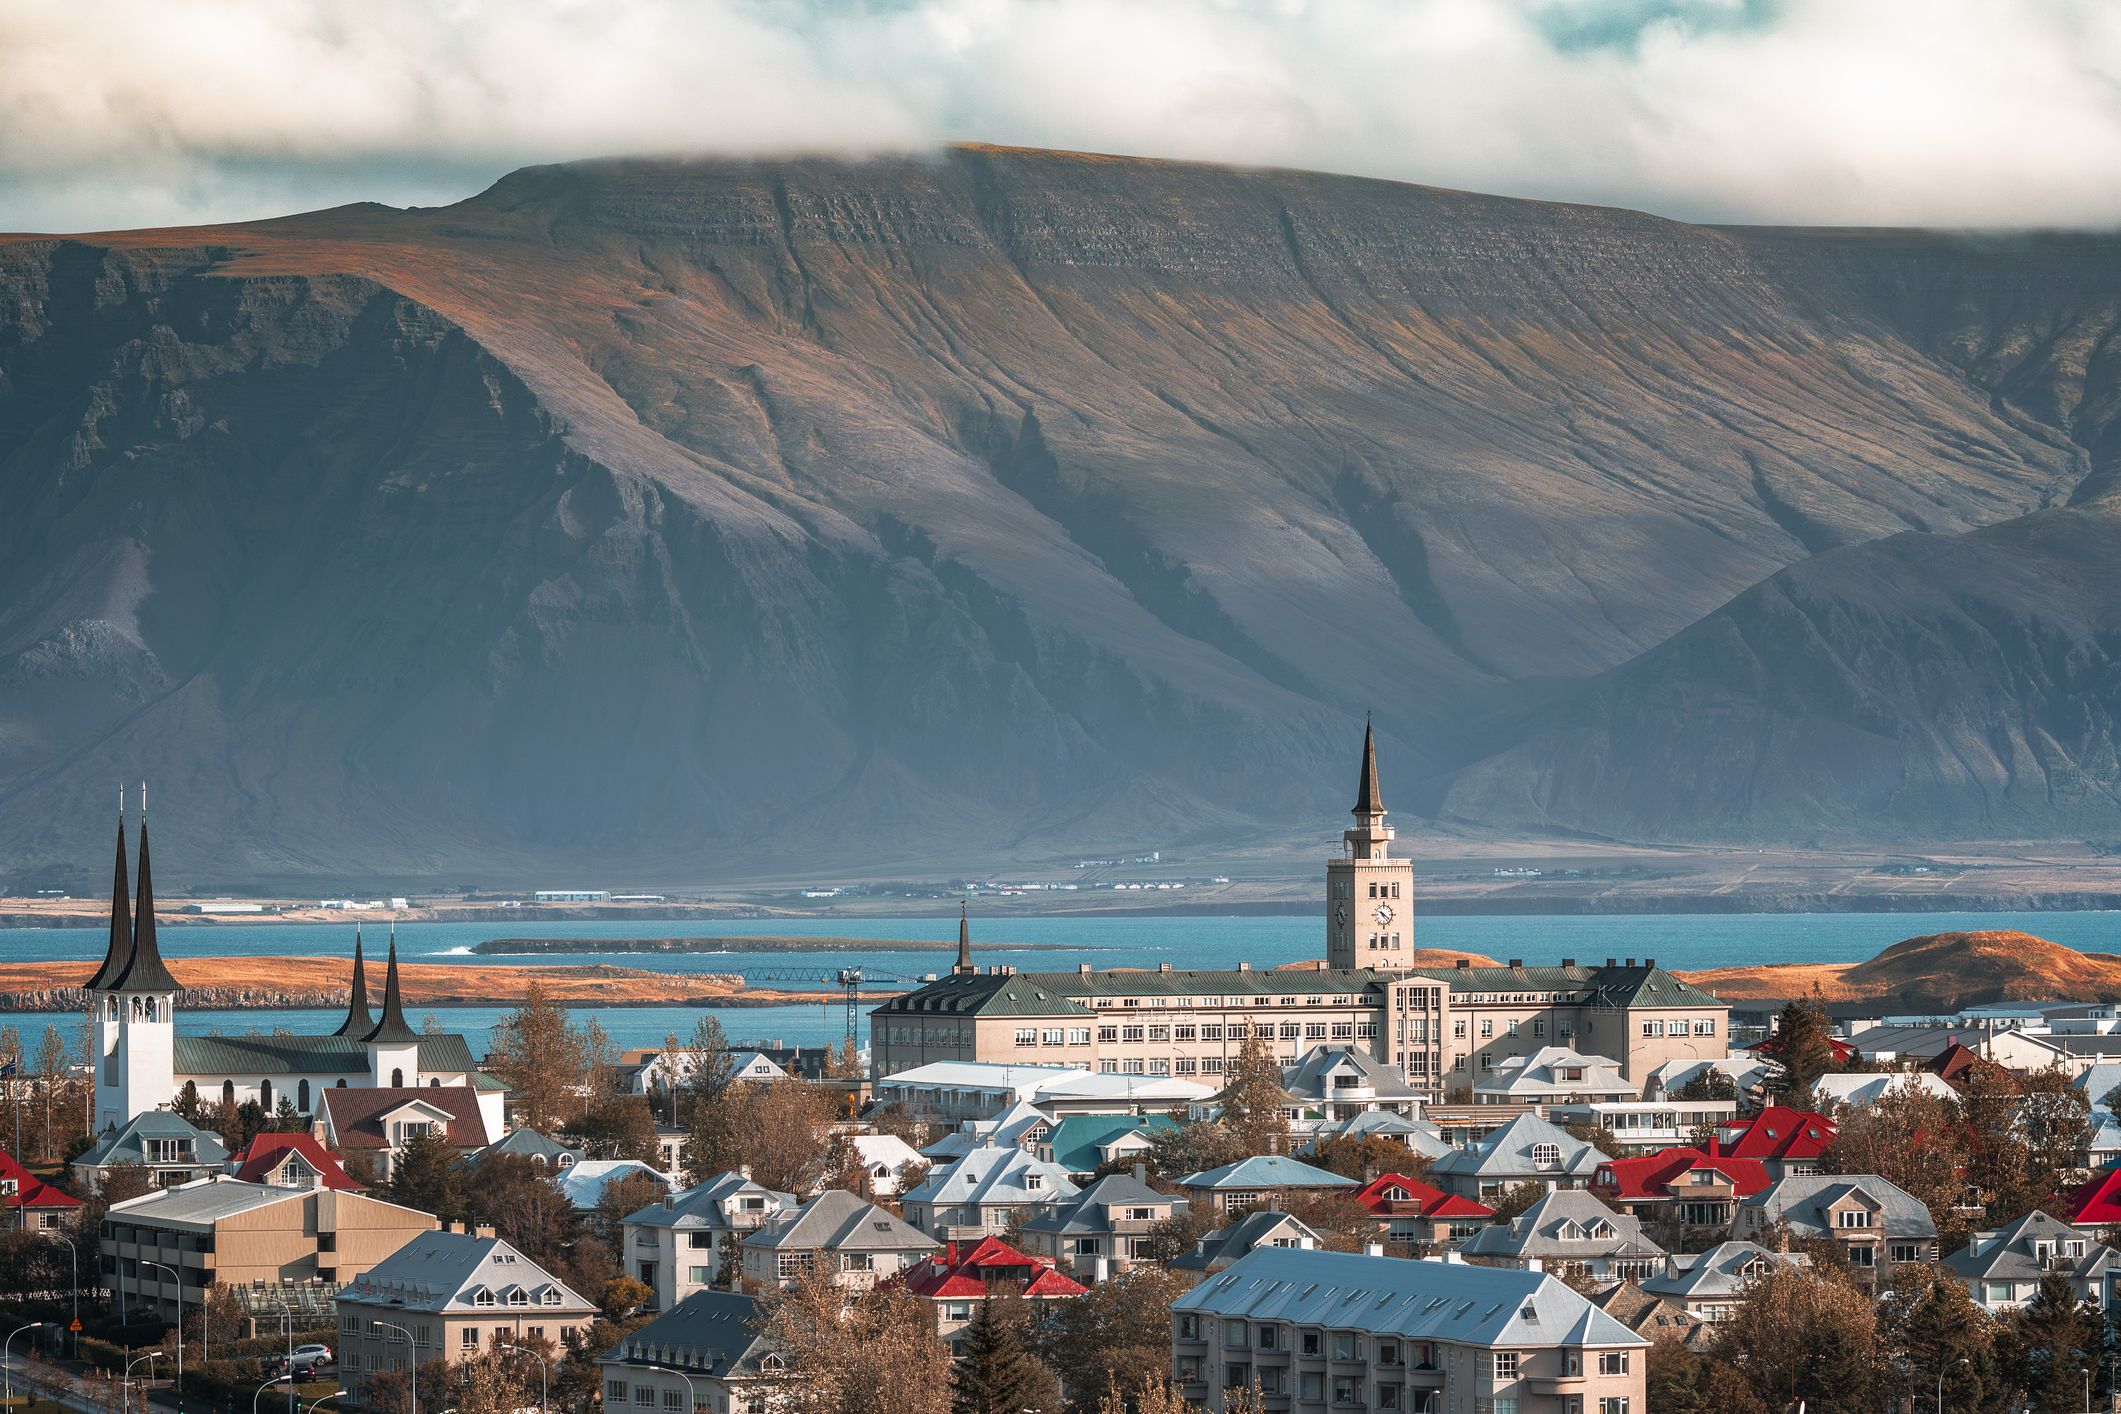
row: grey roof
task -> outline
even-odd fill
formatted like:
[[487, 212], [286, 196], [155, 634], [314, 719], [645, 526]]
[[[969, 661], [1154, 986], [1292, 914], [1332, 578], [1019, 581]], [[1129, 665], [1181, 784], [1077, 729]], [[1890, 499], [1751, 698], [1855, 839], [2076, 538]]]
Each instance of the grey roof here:
[[194, 1156], [182, 1163], [218, 1167], [228, 1159], [225, 1146], [216, 1134], [196, 1128], [172, 1111], [154, 1110], [137, 1114], [124, 1125], [106, 1133], [73, 1161], [90, 1169], [125, 1163], [148, 1163], [143, 1142], [148, 1139], [191, 1138], [194, 1142]]
[[742, 1246], [766, 1249], [915, 1251], [926, 1252], [939, 1244], [878, 1205], [845, 1190], [827, 1190], [794, 1211], [782, 1215], [745, 1238]]
[[1250, 1252], [1276, 1232], [1285, 1230], [1315, 1247], [1321, 1245], [1320, 1234], [1290, 1214], [1272, 1210], [1254, 1210], [1230, 1227], [1217, 1230], [1200, 1239], [1193, 1249], [1174, 1259], [1170, 1264], [1175, 1269], [1204, 1270], [1231, 1263]]
[[1361, 1074], [1370, 1084], [1377, 1099], [1414, 1101], [1425, 1098], [1427, 1092], [1411, 1086], [1397, 1067], [1353, 1046], [1316, 1046], [1299, 1056], [1295, 1064], [1282, 1069], [1281, 1083], [1284, 1091], [1298, 1101], [1327, 1101], [1336, 1098], [1324, 1081], [1335, 1071], [1351, 1069]]
[[[991, 1206], [1041, 1206], [1074, 1196], [1079, 1190], [1066, 1170], [1015, 1148], [981, 1148], [970, 1152], [944, 1168], [933, 1171], [914, 1188], [901, 1195], [901, 1208], [913, 1203]], [[1034, 1174], [1041, 1180], [1036, 1188], [1026, 1182]]]
[[1668, 1254], [1663, 1271], [1639, 1281], [1642, 1291], [1680, 1301], [1738, 1297], [1764, 1271], [1775, 1266], [1809, 1266], [1810, 1258], [1802, 1253], [1777, 1253], [1747, 1241], [1725, 1241], [1699, 1254]]
[[[548, 1314], [588, 1314], [596, 1308], [503, 1239], [440, 1231], [423, 1233], [350, 1283], [338, 1298], [437, 1314], [505, 1314], [511, 1309], [529, 1309]], [[512, 1306], [509, 1293], [519, 1290], [525, 1295], [523, 1306]], [[482, 1291], [492, 1295], [492, 1303], [482, 1306], [477, 1298]]]
[[[369, 1053], [360, 1040], [341, 1036], [225, 1036], [179, 1035], [174, 1038], [174, 1069], [179, 1076], [218, 1075], [236, 1076], [285, 1074], [308, 1075], [367, 1075], [370, 1071]], [[465, 1072], [476, 1068], [465, 1037], [452, 1033], [419, 1036], [418, 1065], [423, 1072]]]
[[1257, 1248], [1225, 1271], [1211, 1276], [1172, 1303], [1172, 1310], [1359, 1330], [1410, 1339], [1524, 1348], [1561, 1346], [1642, 1347], [1649, 1343], [1552, 1276], [1538, 1272], [1455, 1263], [1288, 1248]]
[[[1537, 1115], [1526, 1112], [1475, 1145], [1440, 1156], [1431, 1167], [1431, 1175], [1458, 1175], [1499, 1180], [1508, 1177], [1543, 1177], [1589, 1175], [1605, 1157], [1591, 1145]], [[1534, 1161], [1533, 1149], [1542, 1143], [1557, 1146], [1559, 1164], [1543, 1166]]]
[[919, 1151], [934, 1160], [953, 1159], [991, 1142], [997, 1145], [1020, 1146], [1023, 1139], [1033, 1131], [1043, 1128], [1050, 1132], [1055, 1122], [1051, 1117], [1027, 1100], [1019, 1098], [992, 1119], [968, 1122], [942, 1136]]
[[772, 1190], [730, 1170], [627, 1215], [622, 1222], [628, 1226], [681, 1229], [731, 1227], [731, 1214], [740, 1210], [734, 1205], [743, 1197], [762, 1197], [769, 1212], [795, 1208], [799, 1202], [793, 1195]]
[[1662, 1257], [1664, 1249], [1643, 1235], [1640, 1220], [1609, 1209], [1595, 1195], [1583, 1190], [1565, 1189], [1549, 1193], [1506, 1224], [1484, 1226], [1466, 1240], [1460, 1250], [1466, 1255], [1583, 1261], [1620, 1256]]
[[253, 1183], [222, 1177], [201, 1179], [172, 1188], [163, 1189], [113, 1206], [108, 1212], [127, 1221], [204, 1227], [237, 1214], [283, 1202], [299, 1200], [318, 1190]]
[[1207, 1189], [1213, 1191], [1300, 1187], [1305, 1188], [1355, 1188], [1360, 1186], [1355, 1180], [1283, 1155], [1257, 1155], [1212, 1169], [1190, 1173], [1175, 1180], [1180, 1187]]
[[[2035, 1210], [2005, 1228], [1975, 1233], [1967, 1247], [1946, 1257], [1943, 1263], [1963, 1279], [2022, 1282], [2037, 1282], [2053, 1268], [2036, 1256], [2035, 1243], [2052, 1243], [2052, 1254], [2068, 1263], [2067, 1274], [2076, 1282], [2094, 1281], [2121, 1262], [2120, 1253], [2042, 1211]], [[2066, 1258], [2064, 1244], [2071, 1241], [2085, 1242], [2085, 1253], [2077, 1259]]]
[[1344, 1138], [1382, 1137], [1404, 1143], [1411, 1153], [1434, 1159], [1455, 1151], [1454, 1147], [1442, 1138], [1440, 1131], [1432, 1124], [1386, 1110], [1364, 1112], [1321, 1126], [1311, 1133], [1309, 1143], [1314, 1146], [1321, 1141]]
[[1833, 1229], [1827, 1219], [1827, 1209], [1849, 1193], [1860, 1193], [1879, 1209], [1884, 1234], [1889, 1238], [1935, 1238], [1936, 1227], [1925, 1205], [1904, 1190], [1877, 1175], [1796, 1174], [1788, 1176], [1742, 1202], [1740, 1207], [1761, 1209], [1770, 1221], [1781, 1217], [1800, 1236], [1831, 1236]]
[[749, 1295], [706, 1289], [692, 1294], [597, 1357], [602, 1365], [653, 1365], [722, 1378], [760, 1373], [760, 1361], [773, 1347], [756, 1333], [762, 1318], [761, 1302]]
[[2081, 1091], [2095, 1110], [2103, 1109], [2106, 1097], [2121, 1087], [2121, 1063], [2102, 1062], [2089, 1065], [2073, 1082], [2074, 1087]]
[[1903, 1025], [1878, 1025], [1846, 1037], [1847, 1043], [1867, 1059], [1882, 1052], [1905, 1056], [1933, 1057], [1948, 1049], [1955, 1041], [1978, 1051], [1989, 1035], [1985, 1031], [1961, 1026]]
[[1066, 1235], [1106, 1233], [1111, 1230], [1110, 1208], [1172, 1205], [1174, 1213], [1190, 1206], [1184, 1197], [1161, 1193], [1130, 1175], [1113, 1174], [1098, 1180], [1073, 1197], [1034, 1216], [1024, 1224], [1026, 1230]]
[[513, 1155], [542, 1160], [556, 1164], [563, 1158], [578, 1162], [583, 1157], [582, 1150], [568, 1147], [532, 1128], [520, 1127], [511, 1131], [473, 1156], [474, 1162], [490, 1156]]

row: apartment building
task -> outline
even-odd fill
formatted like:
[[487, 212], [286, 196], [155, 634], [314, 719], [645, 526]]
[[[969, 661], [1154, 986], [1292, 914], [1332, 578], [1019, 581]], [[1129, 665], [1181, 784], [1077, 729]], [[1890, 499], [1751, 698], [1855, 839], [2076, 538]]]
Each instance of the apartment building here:
[[766, 1414], [774, 1405], [774, 1386], [786, 1379], [786, 1358], [759, 1333], [764, 1310], [756, 1297], [740, 1293], [703, 1290], [694, 1293], [605, 1352], [598, 1360], [603, 1375], [603, 1408], [607, 1414], [684, 1414]]
[[1172, 1373], [1187, 1398], [1213, 1414], [1221, 1414], [1231, 1393], [1256, 1386], [1271, 1408], [1331, 1408], [1397, 1414], [1452, 1414], [1513, 1409], [1518, 1414], [1643, 1414], [1647, 1342], [1552, 1276], [1537, 1272], [1291, 1248], [1257, 1248], [1172, 1303]]
[[1080, 1280], [1101, 1280], [1111, 1273], [1125, 1271], [1134, 1264], [1157, 1225], [1186, 1210], [1189, 1200], [1148, 1187], [1139, 1165], [1132, 1175], [1114, 1174], [1095, 1181], [1073, 1197], [1037, 1213], [1022, 1225], [1022, 1247], [1028, 1255], [1049, 1258]]
[[353, 1273], [377, 1264], [438, 1224], [431, 1215], [358, 1194], [325, 1187], [297, 1188], [246, 1182], [223, 1175], [151, 1193], [111, 1206], [100, 1227], [102, 1282], [116, 1294], [121, 1310], [151, 1309], [158, 1318], [175, 1322], [181, 1303], [196, 1309], [215, 1285], [236, 1288], [334, 1287]]
[[915, 1265], [940, 1244], [880, 1206], [845, 1190], [828, 1189], [797, 1209], [783, 1213], [741, 1240], [742, 1273], [747, 1283], [762, 1288], [789, 1286], [811, 1271], [829, 1271], [838, 1285], [852, 1289], [867, 1289]]
[[742, 1267], [740, 1240], [800, 1205], [795, 1196], [765, 1188], [741, 1172], [729, 1171], [628, 1214], [621, 1223], [624, 1270], [650, 1288], [652, 1308], [669, 1311], [696, 1291], [733, 1284]]
[[598, 1309], [505, 1241], [489, 1235], [437, 1231], [422, 1234], [353, 1279], [337, 1296], [342, 1381], [357, 1401], [373, 1374], [435, 1359], [457, 1364], [511, 1344], [548, 1342], [557, 1349], [567, 1335], [588, 1331]]
[[1068, 1067], [1113, 1074], [1217, 1081], [1251, 1038], [1265, 1041], [1285, 1067], [1316, 1046], [1356, 1047], [1395, 1067], [1421, 1092], [1461, 1100], [1502, 1062], [1559, 1045], [1610, 1058], [1635, 1084], [1670, 1062], [1721, 1059], [1728, 1053], [1728, 1010], [1716, 998], [1657, 967], [1654, 959], [1608, 958], [1602, 966], [1558, 965], [1418, 969], [1413, 966], [1411, 868], [1389, 856], [1390, 831], [1374, 789], [1375, 757], [1366, 747], [1358, 828], [1348, 832], [1349, 859], [1329, 863], [1325, 969], [1107, 971], [1019, 973], [1012, 967], [975, 968], [966, 953], [951, 974], [877, 1006], [872, 1013], [872, 1044], [878, 1083], [895, 1074], [944, 1061]]

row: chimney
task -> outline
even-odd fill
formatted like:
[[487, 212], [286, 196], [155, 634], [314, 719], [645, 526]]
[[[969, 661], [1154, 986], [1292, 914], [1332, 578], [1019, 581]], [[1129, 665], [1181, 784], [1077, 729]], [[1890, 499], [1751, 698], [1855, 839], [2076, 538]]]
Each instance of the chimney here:
[[1632, 956], [1625, 959], [1625, 966], [1631, 969], [1635, 967], [1635, 960]]
[[1524, 964], [1522, 958], [1512, 958], [1508, 960], [1508, 967], [1514, 971], [1519, 971], [1523, 970]]
[[1571, 957], [1565, 957], [1560, 960], [1560, 966], [1564, 969], [1573, 969], [1576, 965], [1575, 959]]
[[1132, 1176], [1138, 1182], [1146, 1182], [1146, 1165], [1141, 1162], [1137, 1162], [1132, 1165]]
[[1374, 1239], [1365, 1243], [1363, 1251], [1365, 1256], [1376, 1257], [1382, 1257], [1386, 1255], [1384, 1243]]
[[1647, 956], [1644, 960], [1644, 967], [1647, 969], [1654, 969], [1656, 966], [1656, 960]]
[[1092, 966], [1089, 962], [1078, 963], [1078, 971], [1079, 975], [1086, 976], [1090, 975], [1092, 971]]
[[1457, 1265], [1466, 1265], [1465, 1258], [1457, 1248], [1449, 1248], [1443, 1253], [1441, 1260], [1446, 1263]]
[[1296, 1238], [1297, 1246], [1300, 1250], [1310, 1250], [1314, 1248], [1315, 1244], [1313, 1238], [1307, 1234]]
[[1456, 970], [1470, 970], [1470, 959], [1461, 958], [1456, 961]]
[[1172, 963], [1168, 961], [1161, 961], [1158, 966], [1159, 973], [1168, 973], [1172, 971]]
[[1248, 972], [1252, 970], [1250, 961], [1240, 961], [1237, 965], [1238, 972]]
[[1542, 1273], [1544, 1269], [1542, 1259], [1535, 1257], [1525, 1258], [1526, 1264], [1524, 1270], [1536, 1274]]
[[1618, 964], [1616, 958], [1610, 956], [1606, 959], [1605, 966], [1608, 969], [1616, 968]]

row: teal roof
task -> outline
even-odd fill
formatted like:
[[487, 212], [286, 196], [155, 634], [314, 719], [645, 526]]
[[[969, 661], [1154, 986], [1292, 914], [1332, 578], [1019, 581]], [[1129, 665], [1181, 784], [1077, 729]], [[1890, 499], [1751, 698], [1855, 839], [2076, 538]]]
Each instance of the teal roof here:
[[1053, 1163], [1073, 1174], [1093, 1172], [1102, 1163], [1099, 1148], [1128, 1133], [1172, 1131], [1177, 1128], [1176, 1121], [1165, 1115], [1134, 1116], [1130, 1115], [1077, 1114], [1064, 1117], [1050, 1131], [1044, 1143], [1051, 1149]]
[[[224, 1036], [178, 1035], [173, 1039], [174, 1069], [179, 1076], [216, 1075], [365, 1075], [371, 1069], [367, 1050], [358, 1039], [333, 1036]], [[464, 1037], [457, 1034], [432, 1034], [419, 1037], [418, 1064], [422, 1071], [453, 1072], [474, 1070], [474, 1062]]]
[[1297, 1187], [1328, 1188], [1353, 1188], [1358, 1186], [1354, 1180], [1283, 1155], [1252, 1156], [1214, 1169], [1189, 1174], [1175, 1180], [1180, 1187], [1207, 1189], [1211, 1191]]

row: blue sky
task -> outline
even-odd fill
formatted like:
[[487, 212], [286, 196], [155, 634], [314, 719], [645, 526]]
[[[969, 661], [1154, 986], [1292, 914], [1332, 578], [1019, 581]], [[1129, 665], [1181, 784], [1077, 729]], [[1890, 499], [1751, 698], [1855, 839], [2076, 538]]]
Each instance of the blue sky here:
[[1512, 194], [1635, 206], [1689, 219], [1804, 223], [2111, 227], [2121, 214], [2121, 4], [2103, 0], [530, 0], [0, 0], [0, 230], [73, 230], [250, 218], [359, 200], [432, 205], [469, 195], [516, 165], [627, 152], [871, 153], [971, 140], [1328, 169]]

